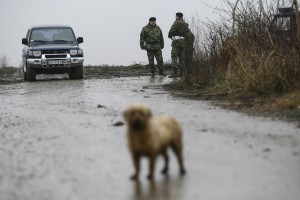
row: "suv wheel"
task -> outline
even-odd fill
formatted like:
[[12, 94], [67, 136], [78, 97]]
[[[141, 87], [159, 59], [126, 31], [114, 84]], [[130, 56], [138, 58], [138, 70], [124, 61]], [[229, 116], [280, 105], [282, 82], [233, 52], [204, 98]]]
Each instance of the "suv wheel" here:
[[83, 79], [83, 66], [78, 66], [80, 67], [71, 68], [69, 74], [69, 79]]
[[[27, 74], [26, 72], [27, 76], [27, 80], [30, 81], [35, 81], [36, 79], [36, 73], [34, 68], [28, 67], [27, 70]], [[25, 72], [24, 75], [25, 77]]]
[[23, 77], [24, 81], [27, 81], [27, 73], [25, 72], [23, 72]]
[[24, 81], [27, 81], [27, 73], [26, 66], [24, 66], [23, 69], [23, 77]]

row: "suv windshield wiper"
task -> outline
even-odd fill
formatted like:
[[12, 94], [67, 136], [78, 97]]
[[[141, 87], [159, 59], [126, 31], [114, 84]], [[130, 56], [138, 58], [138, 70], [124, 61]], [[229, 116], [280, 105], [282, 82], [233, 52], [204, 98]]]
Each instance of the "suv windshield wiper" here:
[[36, 44], [36, 46], [41, 45], [47, 43], [49, 43], [49, 41], [41, 40], [31, 40], [30, 43], [31, 44], [35, 46]]
[[51, 41], [51, 43], [54, 43], [59, 42], [57, 43], [62, 42], [71, 42], [73, 41], [65, 40], [55, 40]]
[[50, 41], [40, 40], [31, 40], [31, 42], [45, 42], [43, 43], [48, 42]]

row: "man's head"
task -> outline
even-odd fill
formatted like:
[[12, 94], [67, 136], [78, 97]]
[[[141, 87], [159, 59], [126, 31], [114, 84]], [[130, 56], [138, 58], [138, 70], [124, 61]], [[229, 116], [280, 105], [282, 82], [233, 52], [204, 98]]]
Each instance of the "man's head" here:
[[187, 23], [185, 23], [187, 28], [189, 29], [189, 24]]
[[183, 18], [183, 14], [181, 12], [177, 12], [176, 14], [176, 18]]
[[155, 17], [151, 17], [149, 20], [149, 24], [153, 26], [157, 25], [156, 24], [156, 18]]

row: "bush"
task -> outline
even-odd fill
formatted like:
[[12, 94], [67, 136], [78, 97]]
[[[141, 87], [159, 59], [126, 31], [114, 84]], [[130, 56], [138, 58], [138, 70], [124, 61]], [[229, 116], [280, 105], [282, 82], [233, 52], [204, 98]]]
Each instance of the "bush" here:
[[9, 76], [11, 76], [19, 70], [18, 68], [12, 67], [2, 67], [4, 68], [0, 68], [0, 77]]
[[265, 94], [285, 92], [299, 84], [300, 78], [300, 72], [299, 68], [300, 60], [298, 45], [287, 45], [286, 38], [275, 38], [272, 32], [269, 28], [280, 1], [272, 1], [252, 0], [236, 1], [235, 5], [226, 0], [224, 0], [230, 12], [224, 11], [218, 11], [224, 20], [216, 23], [210, 22], [199, 26], [200, 22], [193, 20], [193, 24], [197, 33], [198, 41], [196, 47], [192, 81], [197, 84], [204, 85], [214, 85], [222, 82], [226, 82], [231, 93], [252, 93], [252, 92]]

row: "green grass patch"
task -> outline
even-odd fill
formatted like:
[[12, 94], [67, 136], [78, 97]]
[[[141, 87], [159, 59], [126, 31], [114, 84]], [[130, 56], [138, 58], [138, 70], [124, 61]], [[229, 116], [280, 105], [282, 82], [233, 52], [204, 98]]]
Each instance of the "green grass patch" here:
[[14, 67], [2, 67], [4, 68], [0, 68], [0, 77], [10, 76], [17, 72], [19, 69]]

